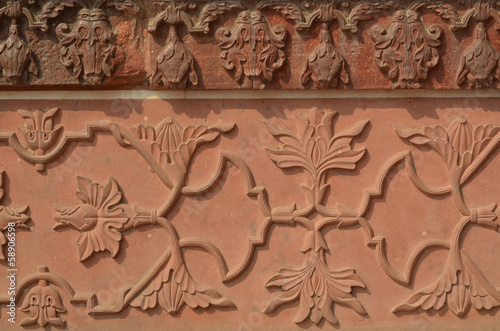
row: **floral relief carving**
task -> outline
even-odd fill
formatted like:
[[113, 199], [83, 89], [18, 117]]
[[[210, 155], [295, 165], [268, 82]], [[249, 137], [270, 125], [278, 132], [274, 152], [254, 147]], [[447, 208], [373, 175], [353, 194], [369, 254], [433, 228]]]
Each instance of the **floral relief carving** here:
[[201, 238], [188, 239], [180, 238], [173, 224], [166, 217], [182, 194], [192, 195], [197, 194], [197, 190], [187, 188], [185, 182], [192, 156], [199, 145], [215, 140], [219, 135], [233, 129], [234, 124], [219, 123], [208, 125], [203, 124], [183, 127], [173, 118], [166, 118], [155, 127], [144, 125], [129, 130], [114, 122], [103, 123], [99, 130], [110, 131], [121, 146], [135, 149], [157, 175], [170, 192], [164, 204], [156, 209], [150, 209], [121, 203], [122, 194], [115, 179], [111, 177], [107, 185], [102, 186], [84, 177], [78, 177], [78, 196], [82, 202], [77, 205], [69, 207], [56, 206], [55, 224], [54, 229], [68, 226], [82, 232], [78, 241], [81, 262], [90, 257], [93, 253], [108, 250], [114, 258], [118, 252], [123, 234], [132, 229], [145, 225], [155, 225], [164, 229], [169, 236], [171, 245], [149, 271], [136, 283], [120, 293], [113, 305], [99, 305], [95, 303], [89, 307], [89, 313], [98, 314], [107, 314], [120, 312], [128, 306], [136, 307], [145, 310], [159, 306], [170, 314], [177, 314], [185, 304], [192, 308], [213, 306], [220, 307], [234, 307], [233, 303], [215, 290], [198, 284], [192, 277], [185, 262], [182, 248], [192, 247], [203, 248], [214, 255], [219, 262], [225, 276], [228, 272], [224, 259], [216, 247]]
[[389, 28], [387, 29], [380, 25], [376, 25], [371, 31], [371, 37], [375, 44], [376, 53], [375, 57], [377, 65], [382, 71], [386, 73], [388, 79], [394, 82], [394, 88], [418, 88], [422, 87], [422, 82], [426, 80], [430, 69], [434, 68], [438, 64], [440, 56], [439, 57], [438, 47], [441, 43], [440, 39], [442, 30], [438, 25], [425, 26], [417, 10], [426, 4], [423, 2], [418, 2], [407, 9], [400, 9], [396, 11], [392, 18]]
[[[30, 229], [26, 223], [30, 218], [26, 213], [28, 209], [28, 206], [17, 208], [8, 207], [2, 204], [0, 204], [0, 256], [0, 260], [6, 260], [6, 256], [3, 251], [3, 247], [7, 244], [7, 238], [4, 232], [8, 230], [9, 227], [13, 228]], [[4, 196], [3, 181], [4, 176], [4, 172], [0, 170], [0, 203], [1, 203]]]
[[220, 56], [220, 60], [222, 65], [225, 69], [234, 73], [234, 79], [242, 88], [249, 89], [264, 89], [273, 78], [274, 72], [282, 67], [286, 58], [284, 50], [287, 31], [285, 27], [281, 25], [276, 26], [273, 32], [269, 25], [263, 12], [259, 10], [247, 10], [240, 13], [232, 31], [224, 27], [219, 29], [216, 33], [216, 39], [218, 40], [221, 51]]
[[495, 8], [498, 4], [493, 1], [480, 1], [476, 2], [466, 2], [468, 9], [462, 16], [456, 7], [448, 3], [440, 3], [429, 6], [438, 13], [443, 18], [450, 21], [452, 30], [456, 31], [460, 28], [466, 28], [471, 21], [476, 21], [473, 43], [466, 49], [461, 57], [457, 79], [458, 86], [465, 86], [469, 88], [485, 88], [494, 87], [499, 80], [499, 72], [498, 63], [500, 56], [498, 50], [491, 44], [486, 25], [487, 21], [491, 19], [495, 20], [497, 27], [500, 26], [500, 15]]
[[298, 4], [292, 3], [282, 4], [278, 2], [263, 5], [260, 7], [269, 7], [276, 10], [284, 17], [295, 22], [295, 25], [298, 30], [309, 29], [316, 22], [321, 22], [321, 30], [318, 40], [318, 45], [314, 51], [310, 54], [305, 63], [301, 76], [301, 85], [306, 86], [311, 79], [315, 88], [336, 88], [340, 81], [345, 84], [348, 84], [350, 79], [346, 70], [346, 60], [339, 50], [335, 48], [331, 32], [331, 26], [334, 21], [338, 21], [342, 29], [349, 32], [356, 33], [358, 29], [357, 25], [359, 21], [371, 19], [376, 14], [383, 10], [396, 6], [393, 1], [375, 2], [362, 2], [351, 5], [350, 1], [342, 1], [344, 2], [324, 3], [311, 3], [302, 8]]
[[496, 230], [499, 225], [494, 222], [497, 218], [494, 212], [497, 206], [495, 203], [486, 206], [470, 207], [466, 204], [462, 188], [462, 182], [472, 169], [476, 169], [481, 163], [485, 162], [487, 157], [500, 141], [500, 128], [490, 125], [481, 125], [474, 127], [463, 118], [458, 118], [446, 129], [440, 126], [426, 127], [422, 130], [413, 129], [397, 130], [400, 137], [418, 146], [428, 146], [441, 157], [448, 169], [452, 196], [458, 209], [463, 216], [455, 227], [451, 236], [449, 253], [444, 272], [435, 282], [424, 288], [419, 290], [404, 303], [395, 308], [394, 312], [408, 312], [421, 308], [425, 310], [431, 309], [438, 310], [447, 305], [453, 313], [460, 317], [466, 314], [471, 305], [478, 310], [500, 306], [500, 294], [486, 278], [461, 246], [464, 230], [470, 225]]
[[[335, 208], [327, 207], [325, 203], [329, 190], [327, 175], [332, 169], [342, 169], [353, 170], [365, 153], [365, 149], [355, 150], [351, 145], [354, 138], [361, 134], [369, 121], [367, 120], [360, 121], [344, 132], [335, 133], [333, 121], [338, 113], [332, 112], [324, 114], [316, 108], [308, 118], [300, 114], [296, 115], [298, 125], [297, 134], [287, 130], [281, 130], [269, 122], [265, 122], [271, 134], [282, 143], [280, 149], [267, 149], [269, 157], [281, 168], [301, 168], [309, 175], [310, 185], [302, 186], [309, 205], [298, 209], [295, 203], [288, 207], [277, 207], [272, 209], [272, 217], [276, 223], [286, 222], [300, 225], [308, 230], [301, 250], [306, 256], [303, 266], [298, 269], [283, 268], [265, 284], [269, 287], [276, 286], [281, 288], [283, 292], [268, 303], [264, 313], [272, 313], [281, 305], [298, 300], [301, 304], [293, 322], [300, 323], [307, 319], [317, 324], [324, 318], [333, 325], [339, 323], [334, 313], [334, 304], [340, 304], [350, 308], [362, 315], [366, 314], [365, 309], [353, 294], [353, 287], [365, 288], [365, 284], [354, 269], [331, 270], [328, 266], [324, 254], [330, 250], [321, 230], [329, 226], [350, 227], [358, 224], [358, 220], [351, 207], [339, 205]], [[313, 218], [315, 212], [319, 215]]]
[[74, 228], [82, 233], [78, 241], [78, 245], [80, 249], [80, 260], [82, 261], [90, 257], [92, 253], [106, 250], [110, 252], [113, 258], [118, 252], [119, 248], [119, 244], [122, 238], [120, 231], [129, 218], [124, 211], [125, 208], [132, 209], [128, 206], [120, 203], [122, 195], [116, 182], [111, 176], [107, 185], [103, 187], [97, 183], [92, 183], [89, 179], [82, 177], [77, 177], [79, 190], [77, 195], [83, 203], [70, 207], [54, 206], [58, 212], [54, 217], [56, 221], [54, 229], [69, 227]]
[[27, 81], [29, 76], [38, 76], [38, 69], [35, 60], [35, 56], [29, 45], [25, 40], [20, 25], [22, 19], [26, 19], [28, 23], [29, 28], [40, 27], [43, 23], [36, 21], [30, 12], [23, 5], [20, 0], [6, 1], [6, 6], [0, 8], [0, 16], [5, 16], [11, 20], [8, 30], [7, 38], [0, 42], [0, 66], [2, 71], [2, 75], [7, 79], [9, 83], [16, 85]]
[[65, 321], [57, 314], [66, 312], [60, 294], [54, 287], [50, 286], [46, 280], [40, 279], [38, 285], [30, 289], [23, 301], [21, 308], [21, 311], [30, 315], [21, 321], [20, 326], [29, 326], [35, 324], [37, 324], [42, 327], [46, 326], [48, 324], [55, 326], [65, 326]]
[[152, 34], [157, 33], [161, 22], [168, 25], [168, 34], [164, 48], [157, 57], [154, 72], [151, 78], [152, 85], [156, 86], [160, 84], [169, 89], [185, 89], [189, 81], [194, 86], [198, 85], [199, 78], [194, 65], [195, 61], [194, 57], [190, 51], [179, 37], [178, 27], [182, 25], [186, 27], [190, 33], [208, 33], [210, 23], [218, 19], [218, 16], [227, 11], [237, 8], [242, 8], [241, 4], [224, 2], [207, 4], [201, 11], [200, 20], [195, 22], [193, 18], [186, 12], [196, 8], [196, 4], [192, 3], [181, 3], [178, 5], [171, 1], [163, 11], [162, 11], [151, 20], [147, 31]]
[[56, 28], [56, 34], [59, 40], [61, 63], [71, 71], [72, 75], [78, 79], [82, 79], [84, 83], [92, 85], [101, 84], [111, 76], [118, 62], [116, 54], [118, 46], [115, 40], [115, 36], [109, 22], [108, 15], [105, 8], [115, 8], [116, 10], [137, 12], [138, 8], [132, 1], [126, 0], [113, 1], [109, 0], [103, 0], [87, 3], [83, 0], [51, 0], [45, 4], [42, 10], [42, 18], [46, 20], [57, 17], [65, 8], [74, 7], [79, 9], [74, 25], [70, 27], [65, 23], [60, 23]]

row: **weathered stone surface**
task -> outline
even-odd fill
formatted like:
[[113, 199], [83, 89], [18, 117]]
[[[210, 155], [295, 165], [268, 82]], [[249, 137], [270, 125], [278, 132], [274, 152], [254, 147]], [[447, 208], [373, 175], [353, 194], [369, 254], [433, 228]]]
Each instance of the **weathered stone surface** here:
[[0, 44], [0, 89], [35, 89], [41, 86], [76, 89], [116, 88], [121, 87], [147, 89], [308, 89], [312, 88], [369, 89], [417, 88], [432, 89], [475, 89], [498, 88], [498, 57], [500, 37], [496, 28], [500, 23], [499, 6], [495, 1], [381, 1], [355, 0], [323, 2], [283, 1], [161, 1], [121, 0], [117, 1], [51, 0], [42, 1], [12, 0], [3, 2], [0, 12], [0, 29], [4, 36]]
[[[497, 221], [500, 192], [498, 180], [500, 129], [498, 98], [427, 98], [415, 93], [415, 98], [386, 99], [352, 98], [279, 99], [105, 100], [3, 100], [0, 110], [1, 187], [0, 216], [2, 254], [0, 285], [0, 329], [53, 325], [68, 329], [108, 329], [245, 330], [283, 330], [329, 328], [331, 324], [347, 329], [439, 328], [453, 326], [466, 329], [491, 328], [497, 326], [500, 274], [495, 258], [500, 244]], [[16, 232], [17, 314], [15, 327], [8, 320], [9, 221]]]

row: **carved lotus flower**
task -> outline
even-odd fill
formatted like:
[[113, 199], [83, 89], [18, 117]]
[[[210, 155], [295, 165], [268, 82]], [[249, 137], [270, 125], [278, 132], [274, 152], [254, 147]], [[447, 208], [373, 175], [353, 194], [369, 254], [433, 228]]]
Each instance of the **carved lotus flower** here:
[[234, 304], [229, 300], [221, 296], [216, 290], [205, 288], [194, 281], [182, 260], [178, 258], [179, 254], [172, 254], [163, 270], [148, 286], [143, 292], [132, 301], [130, 305], [134, 307], [139, 307], [144, 310], [156, 307], [159, 304], [164, 310], [173, 315], [179, 312], [185, 304], [192, 308], [198, 308], [196, 307], [206, 308], [210, 305], [220, 307], [234, 307]]
[[283, 293], [269, 302], [264, 312], [268, 314], [273, 312], [281, 305], [295, 301], [300, 300], [299, 309], [293, 322], [298, 323], [302, 322], [308, 318], [317, 325], [324, 318], [329, 322], [334, 325], [339, 323], [333, 312], [334, 302], [351, 308], [360, 314], [367, 314], [362, 305], [352, 294], [352, 287], [358, 287], [365, 288], [365, 284], [353, 269], [331, 270], [327, 266], [325, 258], [325, 251], [329, 249], [321, 232], [311, 230], [306, 237], [302, 252], [306, 253], [306, 260], [303, 266], [298, 269], [281, 268], [279, 273], [268, 280], [265, 287], [281, 287]]
[[30, 316], [22, 320], [20, 324], [22, 326], [27, 326], [37, 324], [43, 327], [47, 324], [50, 324], [56, 326], [64, 326], [65, 323], [63, 319], [57, 317], [57, 313], [66, 312], [60, 295], [56, 289], [48, 285], [46, 280], [41, 279], [39, 284], [31, 289], [26, 296], [21, 307], [21, 311], [28, 313]]
[[429, 127], [425, 127], [421, 130], [415, 129], [397, 129], [396, 132], [402, 138], [407, 140], [416, 145], [424, 145], [428, 146], [438, 153], [445, 162], [450, 170], [456, 169], [465, 170], [478, 158], [481, 153], [492, 148], [492, 139], [500, 133], [500, 127], [494, 127], [490, 124], [486, 125], [479, 125], [474, 128], [469, 124], [465, 118], [458, 118], [446, 129], [441, 126]]
[[221, 123], [209, 125], [203, 125], [182, 127], [174, 118], [166, 118], [155, 127], [140, 125], [136, 131], [140, 140], [147, 142], [150, 147], [151, 152], [160, 163], [165, 165], [168, 164], [187, 165], [196, 148], [201, 144], [215, 140], [221, 134], [229, 131], [233, 129], [235, 123]]
[[83, 203], [70, 207], [54, 206], [58, 212], [54, 217], [56, 221], [54, 229], [69, 227], [75, 228], [81, 232], [78, 242], [81, 262], [96, 252], [107, 250], [111, 253], [113, 258], [118, 253], [120, 240], [122, 239], [122, 235], [119, 231], [129, 219], [125, 213], [120, 203], [122, 196], [118, 185], [112, 177], [106, 186], [101, 186], [97, 183], [93, 183], [89, 179], [82, 177], [77, 177], [79, 190], [77, 195]]
[[279, 139], [282, 144], [281, 148], [277, 150], [267, 149], [268, 156], [281, 168], [291, 168], [298, 167], [307, 171], [315, 181], [317, 185], [323, 182], [328, 171], [332, 169], [347, 169], [351, 170], [355, 169], [357, 163], [364, 155], [366, 149], [354, 150], [351, 145], [353, 138], [359, 135], [370, 120], [363, 120], [356, 123], [349, 129], [341, 133], [335, 134], [333, 120], [338, 112], [332, 112], [324, 114], [316, 108], [313, 112], [313, 117], [321, 120], [320, 124], [314, 125], [309, 119], [302, 115], [296, 114], [298, 125], [297, 135], [291, 132], [281, 130], [269, 122], [265, 122], [268, 129], [275, 138]]
[[18, 113], [24, 118], [26, 122], [25, 126], [20, 126], [18, 127], [25, 137], [26, 143], [29, 148], [39, 154], [51, 148], [56, 141], [62, 128], [61, 124], [54, 126], [54, 120], [53, 118], [59, 110], [58, 108], [52, 108], [45, 111], [38, 109], [34, 111], [19, 109]]

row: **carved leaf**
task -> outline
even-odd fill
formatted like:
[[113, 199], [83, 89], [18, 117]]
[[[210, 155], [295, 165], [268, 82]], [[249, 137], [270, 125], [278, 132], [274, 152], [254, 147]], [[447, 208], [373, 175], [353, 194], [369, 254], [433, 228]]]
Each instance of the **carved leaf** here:
[[[333, 325], [338, 324], [338, 321], [334, 314], [333, 309], [334, 303], [340, 304], [348, 307], [360, 314], [367, 314], [361, 303], [352, 295], [352, 287], [365, 287], [364, 283], [354, 270], [350, 269], [335, 271], [329, 269], [324, 262], [323, 258], [319, 258], [318, 253], [312, 253], [310, 250], [306, 263], [299, 269], [289, 269], [283, 268], [274, 276], [268, 280], [265, 287], [281, 287], [283, 293], [278, 296], [269, 302], [263, 313], [269, 314], [273, 312], [282, 305], [296, 300], [300, 300], [299, 308], [294, 320], [295, 323], [300, 323], [308, 318], [317, 325], [323, 317]], [[320, 255], [322, 251], [320, 248]]]
[[81, 8], [87, 8], [83, 0], [49, 0], [43, 7], [41, 13], [41, 18], [53, 18], [58, 16], [62, 10], [68, 7], [73, 7], [78, 6]]
[[109, 7], [113, 7], [118, 10], [123, 11], [127, 11], [136, 14], [140, 9], [133, 1], [125, 0], [116, 0], [114, 1], [109, 1], [108, 4]]
[[210, 3], [205, 6], [202, 10], [200, 17], [200, 21], [199, 26], [203, 27], [204, 31], [208, 32], [210, 23], [216, 21], [219, 17], [221, 15], [225, 12], [230, 10], [237, 9], [244, 10], [245, 8], [243, 4], [237, 2], [229, 1], [228, 2], [216, 3]]
[[171, 257], [165, 267], [148, 286], [145, 290], [132, 301], [130, 305], [134, 307], [139, 307], [144, 310], [156, 307], [159, 304], [164, 310], [173, 315], [179, 312], [182, 307], [186, 304], [193, 309], [198, 307], [205, 308], [211, 305], [218, 307], [234, 307], [234, 304], [229, 300], [223, 297], [216, 290], [204, 288], [196, 283], [192, 278], [183, 262], [179, 261], [179, 258]]
[[291, 3], [286, 3], [288, 4], [278, 5], [271, 5], [270, 8], [274, 9], [281, 15], [286, 19], [291, 20], [298, 22], [299, 22], [303, 21], [304, 17], [300, 8], [295, 4]]
[[444, 19], [448, 19], [453, 21], [451, 22], [456, 22], [460, 21], [460, 16], [454, 5], [450, 3], [445, 2], [441, 2], [437, 4], [430, 4], [426, 7], [433, 10], [440, 16]]
[[[462, 316], [466, 314], [472, 304], [477, 310], [484, 309], [488, 310], [494, 307], [500, 306], [500, 295], [468, 257], [464, 254], [456, 260], [449, 259], [445, 270], [441, 276], [433, 283], [425, 287], [414, 294], [403, 303], [394, 308], [393, 313], [401, 312], [406, 313], [414, 311], [420, 308], [427, 310], [433, 309], [437, 311], [447, 305], [454, 314], [458, 316]], [[461, 262], [461, 258], [464, 258], [468, 267]]]
[[347, 23], [350, 25], [356, 26], [358, 21], [371, 19], [373, 16], [383, 10], [390, 8], [399, 8], [402, 6], [394, 1], [377, 1], [373, 2], [362, 2], [355, 6], [351, 12], [348, 18]]

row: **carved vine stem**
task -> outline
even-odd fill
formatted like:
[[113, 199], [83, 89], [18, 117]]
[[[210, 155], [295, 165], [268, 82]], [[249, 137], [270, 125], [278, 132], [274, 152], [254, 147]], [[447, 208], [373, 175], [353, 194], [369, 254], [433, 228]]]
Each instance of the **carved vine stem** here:
[[[427, 127], [422, 130], [411, 129], [397, 130], [398, 135], [416, 145], [426, 145], [438, 153], [445, 162], [449, 172], [450, 185], [438, 188], [429, 187], [419, 178], [410, 152], [404, 152], [394, 157], [385, 165], [376, 182], [376, 188], [367, 190], [359, 211], [361, 227], [365, 230], [368, 246], [377, 248], [378, 258], [383, 270], [396, 282], [409, 286], [414, 275], [415, 265], [424, 252], [431, 248], [441, 248], [450, 249], [443, 274], [433, 283], [419, 290], [404, 303], [394, 308], [393, 312], [409, 312], [421, 308], [439, 310], [446, 304], [456, 316], [464, 316], [472, 305], [477, 309], [489, 309], [500, 305], [500, 295], [461, 247], [461, 243], [464, 229], [471, 224], [496, 230], [498, 226], [494, 221], [498, 218], [495, 214], [496, 204], [477, 208], [467, 208], [461, 187], [468, 181], [490, 155], [500, 142], [500, 129], [490, 125], [473, 127], [464, 118], [459, 118], [446, 129], [438, 126], [432, 128]], [[422, 193], [430, 196], [451, 194], [458, 209], [463, 216], [454, 229], [449, 241], [429, 240], [421, 243], [414, 249], [407, 262], [402, 275], [391, 266], [386, 255], [385, 237], [375, 236], [372, 227], [363, 217], [369, 208], [371, 199], [382, 195], [384, 182], [391, 169], [397, 164], [404, 161], [411, 181]]]

